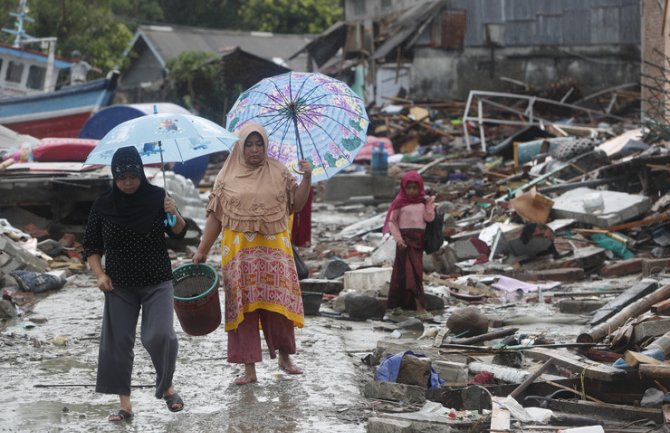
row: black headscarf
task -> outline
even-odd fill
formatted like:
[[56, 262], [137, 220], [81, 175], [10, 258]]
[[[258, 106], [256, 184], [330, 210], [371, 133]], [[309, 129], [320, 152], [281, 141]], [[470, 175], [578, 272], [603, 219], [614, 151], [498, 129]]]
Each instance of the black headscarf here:
[[[158, 213], [162, 212], [165, 195], [164, 189], [150, 184], [145, 176], [142, 161], [138, 151], [134, 146], [119, 148], [113, 155], [111, 168], [114, 181], [112, 189], [100, 196], [93, 205], [95, 210], [106, 219], [115, 224], [123, 226], [145, 235], [150, 231]], [[137, 175], [141, 182], [139, 188], [132, 194], [125, 193], [116, 186], [116, 182], [124, 173], [131, 173]]]

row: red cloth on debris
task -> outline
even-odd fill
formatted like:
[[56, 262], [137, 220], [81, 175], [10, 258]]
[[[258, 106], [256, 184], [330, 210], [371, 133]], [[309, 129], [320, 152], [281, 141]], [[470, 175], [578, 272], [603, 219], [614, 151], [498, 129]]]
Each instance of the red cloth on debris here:
[[496, 384], [495, 378], [493, 373], [485, 371], [482, 372], [478, 373], [477, 373], [470, 382], [470, 384], [484, 385], [487, 384]]
[[305, 247], [309, 245], [311, 241], [311, 217], [313, 193], [313, 188], [311, 186], [307, 201], [301, 211], [294, 215], [293, 225], [291, 232], [291, 240], [294, 246]]

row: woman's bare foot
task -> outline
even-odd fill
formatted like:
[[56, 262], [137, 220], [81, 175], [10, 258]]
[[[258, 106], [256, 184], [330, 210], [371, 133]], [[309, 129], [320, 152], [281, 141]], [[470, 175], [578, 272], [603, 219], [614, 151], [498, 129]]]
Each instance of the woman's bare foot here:
[[303, 370], [294, 365], [291, 360], [289, 355], [279, 352], [278, 363], [280, 369], [288, 374], [294, 375], [303, 374]]
[[245, 364], [245, 374], [235, 379], [233, 383], [237, 385], [244, 385], [256, 382], [257, 380], [256, 372], [254, 363], [249, 364]]
[[257, 382], [257, 378], [255, 377], [250, 377], [245, 374], [245, 375], [236, 378], [233, 383], [240, 386], [252, 383]]

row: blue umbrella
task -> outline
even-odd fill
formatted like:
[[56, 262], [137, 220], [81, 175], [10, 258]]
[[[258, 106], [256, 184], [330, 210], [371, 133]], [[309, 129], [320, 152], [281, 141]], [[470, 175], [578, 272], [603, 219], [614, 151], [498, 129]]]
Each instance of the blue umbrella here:
[[161, 163], [164, 184], [166, 188], [164, 162], [183, 162], [204, 155], [229, 150], [239, 137], [213, 122], [198, 116], [173, 113], [155, 113], [126, 121], [116, 126], [104, 136], [89, 155], [84, 164], [89, 165], [111, 165], [112, 158], [117, 149], [129, 146], [136, 146], [144, 164], [150, 164]]
[[306, 159], [312, 166], [312, 182], [328, 179], [352, 162], [367, 140], [368, 119], [363, 101], [343, 82], [319, 73], [308, 73], [291, 72], [264, 79], [241, 94], [227, 116], [227, 128], [234, 132], [250, 121], [256, 121], [264, 126], [269, 135], [268, 154], [295, 171], [298, 159]]

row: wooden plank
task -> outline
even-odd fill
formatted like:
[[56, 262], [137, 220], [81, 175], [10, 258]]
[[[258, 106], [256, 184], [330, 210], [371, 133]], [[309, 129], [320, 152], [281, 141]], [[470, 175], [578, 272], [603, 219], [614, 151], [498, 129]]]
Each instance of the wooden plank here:
[[639, 374], [644, 377], [655, 379], [670, 379], [670, 365], [664, 363], [659, 365], [649, 364], [640, 364], [638, 367]]
[[516, 398], [533, 382], [541, 375], [553, 365], [553, 360], [549, 359], [540, 368], [531, 375], [524, 380], [521, 384], [510, 393], [510, 397]]
[[625, 378], [626, 374], [624, 370], [591, 361], [569, 352], [552, 349], [535, 348], [524, 352], [530, 359], [545, 361], [552, 359], [555, 365], [562, 366], [576, 373], [582, 374], [586, 377], [603, 381], [613, 381]]
[[624, 359], [629, 366], [634, 368], [641, 364], [649, 364], [656, 365], [663, 364], [662, 362], [650, 356], [641, 353], [628, 350], [624, 355]]
[[663, 423], [664, 417], [660, 408], [649, 408], [635, 407], [627, 405], [619, 405], [604, 403], [594, 403], [581, 400], [577, 401], [567, 400], [549, 400], [548, 405], [550, 409], [557, 411], [580, 415], [585, 415], [600, 419], [627, 421], [638, 421], [642, 419], [647, 419], [659, 424]]

